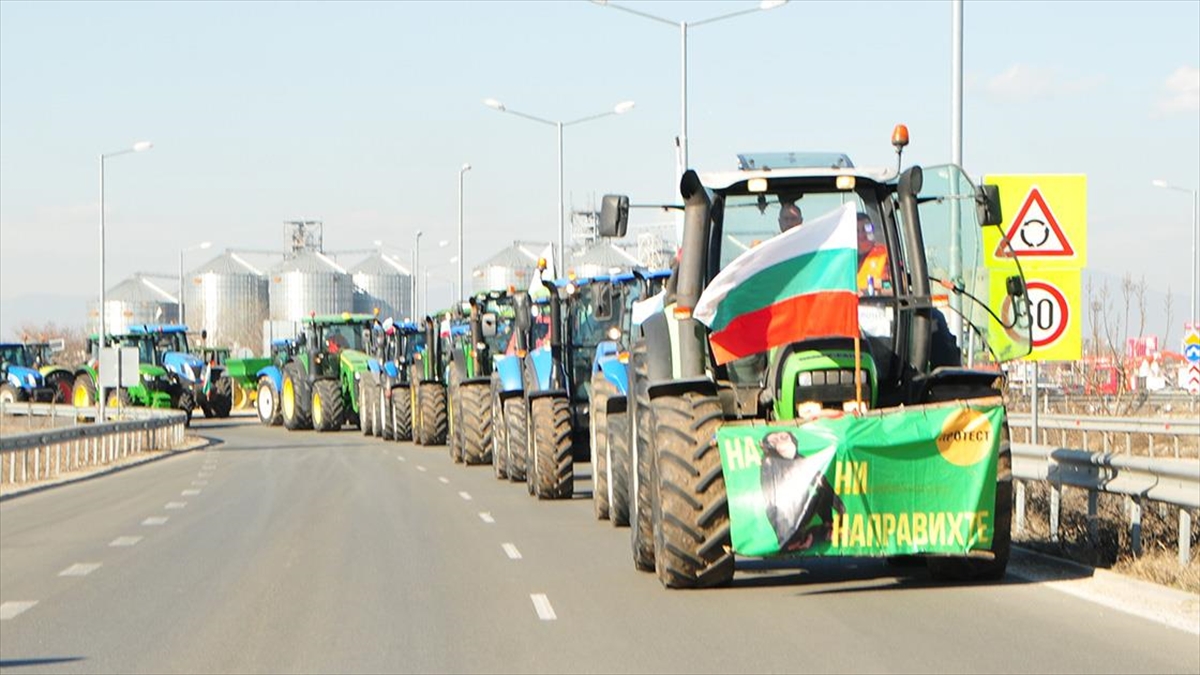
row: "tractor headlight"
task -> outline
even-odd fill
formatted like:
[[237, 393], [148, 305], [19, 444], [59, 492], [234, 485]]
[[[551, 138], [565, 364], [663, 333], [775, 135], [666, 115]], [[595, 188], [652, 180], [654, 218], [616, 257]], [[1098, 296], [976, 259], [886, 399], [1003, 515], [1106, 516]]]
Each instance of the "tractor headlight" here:
[[31, 373], [27, 373], [26, 376], [27, 382], [30, 387], [37, 387], [37, 382], [35, 376]]
[[620, 339], [621, 335], [621, 331], [619, 327], [614, 326], [609, 328], [607, 332], [607, 336], [609, 340], [616, 341]]
[[797, 380], [797, 385], [801, 387], [811, 387], [813, 382], [812, 379], [812, 373], [807, 371], [799, 373]]
[[359, 371], [355, 371], [354, 374], [354, 380], [359, 382], [361, 374]]

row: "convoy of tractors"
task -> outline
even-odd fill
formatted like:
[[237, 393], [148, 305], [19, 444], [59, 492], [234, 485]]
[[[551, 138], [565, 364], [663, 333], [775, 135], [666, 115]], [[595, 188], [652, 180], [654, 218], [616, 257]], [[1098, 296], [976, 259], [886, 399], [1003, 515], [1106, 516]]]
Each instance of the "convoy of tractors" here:
[[[97, 392], [98, 338], [92, 336], [89, 361], [71, 371], [50, 368], [38, 345], [3, 344], [1, 400], [58, 400], [88, 407], [102, 394], [109, 404], [200, 410], [208, 417], [226, 417], [234, 404], [252, 406], [262, 424], [324, 433], [355, 425], [364, 435], [447, 448], [453, 463], [491, 466], [496, 479], [521, 483], [540, 500], [573, 498], [578, 464], [589, 463], [595, 518], [630, 530], [631, 563], [671, 588], [719, 587], [733, 579], [735, 556], [876, 556], [901, 564], [923, 561], [938, 580], [998, 579], [1005, 574], [1010, 548], [1011, 456], [998, 364], [1028, 354], [1030, 337], [1024, 279], [999, 230], [999, 195], [994, 186], [975, 187], [958, 167], [858, 168], [842, 154], [777, 153], [741, 156], [738, 171], [682, 177], [683, 227], [680, 248], [670, 270], [622, 269], [600, 277], [550, 276], [540, 260], [531, 287], [488, 290], [420, 320], [364, 314], [311, 315], [296, 338], [275, 341], [266, 357], [234, 360], [222, 349], [191, 349], [183, 326], [140, 326], [107, 338], [109, 344], [138, 347], [139, 385]], [[630, 208], [627, 196], [607, 195], [600, 216], [600, 236], [624, 237]], [[865, 284], [856, 276], [866, 247], [885, 258]], [[805, 223], [785, 231], [781, 211], [802, 206]], [[843, 233], [858, 220], [858, 260]], [[899, 126], [893, 140], [899, 154], [908, 140]], [[825, 320], [840, 311], [850, 323]]]

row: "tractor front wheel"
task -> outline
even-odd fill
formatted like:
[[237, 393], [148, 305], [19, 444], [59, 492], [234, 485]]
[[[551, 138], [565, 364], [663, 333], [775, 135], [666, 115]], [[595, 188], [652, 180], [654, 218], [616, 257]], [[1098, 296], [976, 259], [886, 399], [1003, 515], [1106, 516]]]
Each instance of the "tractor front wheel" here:
[[570, 400], [565, 396], [543, 396], [532, 401], [531, 414], [535, 468], [534, 485], [535, 494], [540, 499], [565, 499], [573, 496], [574, 473], [572, 447]]
[[74, 406], [78, 408], [85, 408], [94, 406], [96, 403], [96, 388], [91, 376], [85, 373], [76, 378], [72, 390], [71, 400]]
[[273, 384], [269, 378], [265, 376], [259, 379], [255, 406], [261, 424], [269, 426], [279, 426], [282, 422], [282, 412], [279, 399]]
[[469, 465], [483, 464], [493, 460], [491, 456], [493, 427], [490, 387], [484, 384], [464, 384], [458, 389], [461, 400], [459, 407], [461, 417], [457, 420], [460, 430], [460, 438], [463, 461]]
[[344, 422], [345, 410], [343, 399], [339, 384], [336, 380], [318, 380], [313, 386], [311, 398], [312, 422], [315, 430], [321, 432], [338, 430]]
[[507, 459], [507, 476], [510, 481], [517, 482], [525, 482], [527, 469], [527, 452], [526, 447], [528, 442], [527, 411], [525, 400], [522, 396], [515, 396], [503, 401], [503, 407], [506, 430], [505, 434]]
[[607, 426], [608, 466], [609, 519], [613, 526], [628, 526], [630, 522], [630, 499], [629, 488], [630, 466], [629, 437], [629, 420], [626, 411], [608, 413], [606, 417]]
[[308, 407], [311, 402], [310, 384], [306, 375], [296, 362], [285, 364], [281, 392], [281, 401], [283, 424], [288, 430], [296, 430], [312, 428], [311, 412]]
[[703, 588], [726, 585], [732, 580], [734, 569], [727, 496], [716, 435], [723, 421], [722, 407], [716, 394], [689, 392], [676, 396], [664, 396], [654, 400], [656, 426], [655, 435], [658, 489], [657, 500], [652, 506], [656, 567], [661, 584], [669, 588]]
[[56, 370], [46, 375], [45, 380], [46, 385], [54, 389], [54, 396], [52, 401], [56, 403], [65, 403], [72, 401], [73, 385], [74, 376], [68, 371]]
[[599, 521], [610, 518], [608, 445], [609, 445], [606, 408], [608, 399], [616, 393], [616, 387], [608, 381], [603, 372], [597, 370], [592, 377], [588, 409], [590, 413], [589, 428], [589, 440], [593, 490], [592, 498], [594, 515]]
[[0, 384], [0, 404], [9, 405], [21, 401], [21, 391], [8, 383]]
[[412, 401], [409, 387], [401, 387], [393, 388], [391, 402], [394, 418], [394, 441], [410, 441], [413, 437], [412, 414]]
[[214, 390], [209, 397], [209, 404], [212, 411], [217, 418], [228, 418], [231, 412], [233, 405], [233, 381], [228, 375], [222, 374], [216, 381], [214, 385]]
[[447, 437], [447, 418], [446, 391], [445, 387], [435, 383], [428, 383], [419, 387], [418, 394], [421, 422], [419, 431], [422, 445], [442, 445], [446, 443]]

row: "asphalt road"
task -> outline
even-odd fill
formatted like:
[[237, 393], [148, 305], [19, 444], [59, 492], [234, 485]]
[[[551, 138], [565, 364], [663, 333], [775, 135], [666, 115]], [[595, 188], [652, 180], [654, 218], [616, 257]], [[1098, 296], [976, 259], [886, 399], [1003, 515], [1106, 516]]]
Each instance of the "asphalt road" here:
[[585, 464], [575, 500], [538, 503], [519, 486], [494, 480], [490, 468], [452, 465], [445, 449], [384, 442], [349, 430], [332, 435], [269, 429], [243, 418], [219, 422], [198, 419], [192, 430], [218, 441], [207, 449], [0, 502], [0, 667], [6, 672], [546, 672], [1089, 672], [1200, 673], [1200, 636], [1060, 589], [1071, 580], [1043, 584], [1012, 574], [1001, 584], [952, 587], [933, 583], [923, 569], [896, 569], [872, 560], [824, 560], [774, 565], [742, 560], [732, 587], [708, 591], [666, 591], [653, 576], [633, 570], [627, 531], [593, 519]]

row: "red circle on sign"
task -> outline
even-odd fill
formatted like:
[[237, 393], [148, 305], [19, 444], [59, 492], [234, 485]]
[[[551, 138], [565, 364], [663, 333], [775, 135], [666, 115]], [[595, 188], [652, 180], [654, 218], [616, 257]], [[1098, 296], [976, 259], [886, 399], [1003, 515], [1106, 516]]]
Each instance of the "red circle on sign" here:
[[1054, 285], [1041, 281], [1029, 281], [1026, 285], [1027, 290], [1032, 289], [1040, 290], [1051, 296], [1058, 306], [1062, 313], [1062, 319], [1051, 334], [1041, 339], [1035, 339], [1031, 342], [1033, 347], [1043, 347], [1053, 343], [1059, 339], [1064, 332], [1069, 320], [1069, 307], [1064, 295]]

